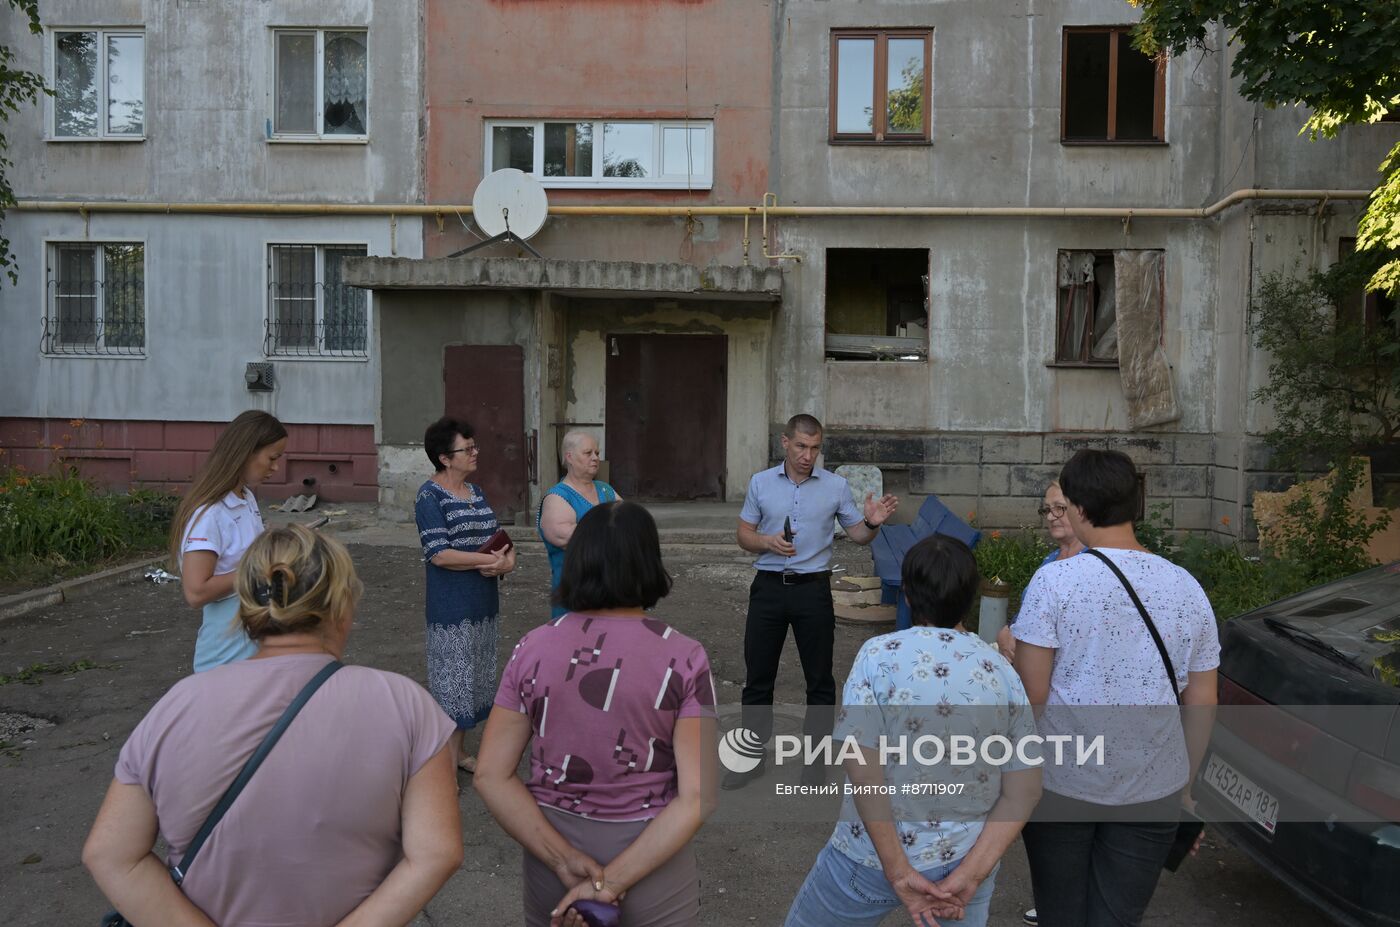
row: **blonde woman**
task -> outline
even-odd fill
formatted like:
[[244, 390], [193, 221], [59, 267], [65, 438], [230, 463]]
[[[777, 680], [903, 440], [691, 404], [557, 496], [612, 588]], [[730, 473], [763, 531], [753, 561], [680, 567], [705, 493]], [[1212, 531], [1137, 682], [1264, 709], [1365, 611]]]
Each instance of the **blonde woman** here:
[[287, 429], [274, 417], [266, 412], [251, 410], [238, 415], [220, 435], [173, 518], [170, 543], [171, 559], [180, 573], [185, 600], [192, 607], [202, 609], [203, 620], [197, 637], [193, 670], [197, 673], [251, 656], [257, 648], [238, 626], [235, 575], [241, 556], [265, 529], [253, 490], [276, 471], [287, 444]]
[[[180, 680], [135, 728], [120, 753], [113, 780], [83, 852], [83, 861], [104, 893], [131, 923], [184, 925], [331, 924], [403, 925], [409, 923], [460, 865], [463, 852], [449, 739], [455, 727], [418, 684], [400, 675], [360, 666], [344, 666], [317, 689], [221, 819], [177, 887], [166, 867], [179, 861], [220, 797], [302, 687], [343, 653], [361, 587], [345, 548], [335, 540], [298, 525], [268, 531], [248, 548], [237, 574], [238, 620], [259, 649], [252, 658]], [[165, 860], [151, 851], [158, 833], [169, 847]]]

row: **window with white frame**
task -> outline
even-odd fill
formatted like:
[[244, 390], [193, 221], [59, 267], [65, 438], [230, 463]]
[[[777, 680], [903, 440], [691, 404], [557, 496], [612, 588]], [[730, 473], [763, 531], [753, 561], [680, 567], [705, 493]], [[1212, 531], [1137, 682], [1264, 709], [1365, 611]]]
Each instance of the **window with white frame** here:
[[367, 30], [275, 29], [274, 34], [274, 106], [272, 132], [275, 138], [311, 140], [316, 139], [361, 139], [367, 136]]
[[657, 189], [710, 189], [713, 177], [713, 121], [643, 121], [599, 120], [548, 121], [492, 120], [486, 124], [485, 173], [512, 167], [536, 176], [544, 186], [560, 188], [622, 187]]
[[269, 246], [268, 261], [269, 296], [264, 349], [267, 355], [350, 357], [368, 357], [368, 291], [343, 284], [342, 264], [345, 259], [368, 256], [364, 245], [275, 244]]
[[46, 300], [42, 345], [44, 354], [98, 356], [143, 354], [145, 349], [145, 287], [144, 244], [134, 242], [54, 242], [47, 247]]
[[131, 29], [56, 29], [52, 31], [52, 66], [51, 137], [57, 139], [140, 139], [144, 137], [144, 33]]

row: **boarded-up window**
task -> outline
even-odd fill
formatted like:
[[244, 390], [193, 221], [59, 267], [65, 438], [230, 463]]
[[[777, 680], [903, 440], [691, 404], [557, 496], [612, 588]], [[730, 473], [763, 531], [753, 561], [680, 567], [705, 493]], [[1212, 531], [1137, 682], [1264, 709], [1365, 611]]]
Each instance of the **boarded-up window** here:
[[927, 291], [929, 252], [924, 249], [828, 249], [826, 253], [826, 348], [829, 359], [925, 360], [928, 353], [928, 318]]
[[1064, 30], [1062, 62], [1061, 139], [1067, 143], [1159, 143], [1164, 141], [1165, 59], [1149, 57], [1132, 47], [1131, 26], [1118, 27], [1071, 27]]

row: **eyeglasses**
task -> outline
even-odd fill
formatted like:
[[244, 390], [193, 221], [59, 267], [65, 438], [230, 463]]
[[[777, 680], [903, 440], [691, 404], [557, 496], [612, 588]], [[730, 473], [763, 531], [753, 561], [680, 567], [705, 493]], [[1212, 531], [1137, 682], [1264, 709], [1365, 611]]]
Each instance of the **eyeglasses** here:
[[1037, 510], [1040, 517], [1044, 519], [1048, 517], [1057, 519], [1063, 517], [1067, 511], [1068, 506], [1064, 504], [1054, 504], [1052, 505], [1042, 505]]
[[467, 447], [456, 448], [446, 453], [446, 456], [452, 456], [463, 451], [469, 454], [475, 454], [480, 451], [480, 447], [476, 445], [466, 446]]

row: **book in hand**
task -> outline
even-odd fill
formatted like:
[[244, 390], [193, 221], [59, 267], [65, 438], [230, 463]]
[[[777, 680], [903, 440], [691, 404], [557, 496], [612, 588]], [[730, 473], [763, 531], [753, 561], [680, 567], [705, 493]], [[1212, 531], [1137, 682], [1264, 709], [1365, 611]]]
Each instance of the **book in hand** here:
[[477, 553], [488, 554], [494, 554], [508, 551], [514, 544], [504, 529], [498, 529], [486, 542], [483, 546], [476, 551]]

